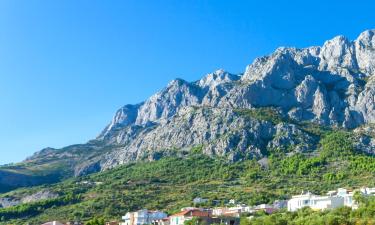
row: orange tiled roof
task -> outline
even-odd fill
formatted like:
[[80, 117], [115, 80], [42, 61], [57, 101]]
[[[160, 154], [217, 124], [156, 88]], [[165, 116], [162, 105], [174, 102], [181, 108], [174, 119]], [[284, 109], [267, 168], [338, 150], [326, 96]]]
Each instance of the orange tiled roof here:
[[180, 212], [170, 216], [185, 216], [202, 217], [209, 217], [212, 215], [208, 212], [201, 211], [197, 209], [194, 209], [190, 210], [185, 210]]

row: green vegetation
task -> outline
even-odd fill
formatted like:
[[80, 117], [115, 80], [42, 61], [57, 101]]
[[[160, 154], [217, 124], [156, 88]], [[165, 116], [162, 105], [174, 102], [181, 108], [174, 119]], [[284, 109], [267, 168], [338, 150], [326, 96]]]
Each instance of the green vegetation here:
[[12, 218], [29, 217], [42, 213], [45, 209], [62, 206], [69, 204], [72, 204], [77, 202], [80, 200], [80, 196], [72, 193], [67, 193], [62, 197], [46, 200], [28, 204], [24, 204], [18, 205], [14, 207], [8, 208], [1, 208], [0, 211], [0, 221], [5, 221]]
[[364, 202], [362, 202], [358, 210], [351, 210], [351, 208], [346, 207], [338, 208], [333, 210], [319, 211], [314, 211], [308, 208], [304, 208], [296, 212], [290, 212], [282, 211], [275, 213], [271, 215], [260, 214], [256, 215], [251, 219], [245, 218], [241, 218], [241, 225], [345, 225], [368, 224], [375, 224], [375, 198], [373, 197]]
[[329, 134], [324, 138], [323, 138], [321, 142], [322, 150], [322, 154], [320, 154], [324, 157], [347, 157], [353, 155], [355, 150], [353, 143], [353, 139], [350, 133], [342, 131], [337, 131], [339, 132], [334, 132]]
[[184, 222], [184, 225], [204, 225], [206, 224], [202, 219], [197, 217], [194, 217], [190, 220], [188, 220]]
[[197, 146], [192, 147], [190, 152], [193, 154], [202, 154], [203, 152], [203, 147], [205, 146], [201, 145], [197, 145]]
[[263, 108], [245, 109], [243, 108], [235, 109], [235, 112], [242, 116], [249, 118], [271, 122], [274, 125], [282, 122], [294, 124], [298, 126], [298, 128], [312, 135], [319, 136], [317, 137], [322, 137], [332, 131], [332, 129], [331, 128], [322, 126], [314, 123], [308, 122], [301, 122], [293, 120], [289, 118], [283, 117], [281, 113], [276, 108], [272, 107], [261, 107]]
[[[60, 194], [61, 198], [27, 204], [0, 210], [1, 224], [23, 224], [27, 222], [35, 224], [51, 220], [59, 220], [63, 221], [74, 220], [89, 221], [93, 218], [99, 217], [108, 220], [119, 220], [126, 212], [143, 208], [164, 210], [169, 213], [174, 213], [183, 207], [192, 205], [192, 200], [196, 197], [208, 198], [207, 206], [213, 206], [213, 199], [217, 205], [224, 204], [224, 200], [233, 198], [243, 203], [251, 205], [263, 203], [270, 203], [277, 199], [286, 199], [291, 195], [307, 190], [320, 194], [339, 187], [348, 187], [375, 186], [375, 157], [359, 153], [354, 150], [351, 134], [343, 131], [327, 131], [322, 137], [319, 148], [315, 154], [296, 154], [287, 156], [285, 153], [279, 152], [269, 156], [268, 165], [265, 169], [254, 160], [247, 160], [234, 163], [230, 163], [219, 158], [211, 158], [202, 154], [202, 146], [195, 146], [191, 153], [182, 158], [174, 157], [163, 158], [157, 161], [132, 163], [107, 171], [83, 177], [71, 179], [54, 185], [37, 187], [32, 190], [36, 191], [45, 188]], [[351, 224], [346, 221], [359, 221], [372, 215], [374, 203], [370, 201], [357, 211], [353, 212], [343, 209], [339, 209], [329, 212], [313, 212], [306, 209], [296, 213], [280, 212], [271, 216], [257, 215], [253, 221], [243, 220], [243, 225], [258, 224], [324, 224], [320, 221], [333, 221], [325, 224]], [[12, 191], [12, 195], [23, 194], [27, 189]], [[85, 183], [81, 181], [89, 181], [93, 183]], [[343, 216], [347, 220], [340, 220]], [[103, 184], [94, 184], [101, 181]]]
[[105, 225], [105, 220], [103, 218], [97, 219], [99, 218], [93, 218], [95, 219], [89, 220], [89, 221], [84, 224], [86, 225]]
[[236, 109], [235, 112], [236, 112], [240, 115], [256, 119], [260, 120], [267, 121], [271, 122], [273, 124], [277, 124], [286, 121], [276, 109], [272, 107], [261, 107], [263, 108], [245, 109]]

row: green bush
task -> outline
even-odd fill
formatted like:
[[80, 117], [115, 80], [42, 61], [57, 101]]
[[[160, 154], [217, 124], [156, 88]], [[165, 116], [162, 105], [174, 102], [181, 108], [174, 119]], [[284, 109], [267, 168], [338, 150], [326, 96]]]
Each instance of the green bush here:
[[322, 148], [321, 153], [323, 157], [347, 157], [352, 155], [355, 153], [354, 148], [355, 150], [353, 143], [353, 138], [349, 132], [340, 131], [336, 131], [331, 133], [326, 136], [320, 141], [321, 147]]

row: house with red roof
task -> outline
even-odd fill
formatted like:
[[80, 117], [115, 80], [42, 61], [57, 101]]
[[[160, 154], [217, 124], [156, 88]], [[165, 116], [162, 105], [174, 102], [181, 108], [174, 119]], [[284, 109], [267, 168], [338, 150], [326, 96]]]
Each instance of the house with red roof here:
[[170, 216], [169, 219], [170, 224], [168, 225], [184, 225], [185, 222], [194, 219], [192, 218], [196, 218], [198, 219], [200, 224], [210, 225], [211, 224], [235, 225], [239, 225], [239, 217], [233, 216], [232, 215], [220, 216], [220, 217], [212, 215], [212, 210], [199, 209], [195, 208], [197, 209], [190, 209], [184, 210], [180, 212]]
[[199, 210], [201, 209], [187, 209], [175, 214], [174, 214], [169, 217], [170, 221], [170, 225], [183, 225], [185, 221], [191, 220], [195, 217], [205, 220], [207, 220], [212, 216], [211, 212], [205, 211]]

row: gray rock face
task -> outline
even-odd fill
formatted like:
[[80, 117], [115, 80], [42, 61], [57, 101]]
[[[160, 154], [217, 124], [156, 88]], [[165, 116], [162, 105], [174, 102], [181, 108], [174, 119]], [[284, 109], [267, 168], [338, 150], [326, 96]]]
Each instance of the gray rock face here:
[[140, 105], [125, 105], [125, 106], [118, 110], [113, 118], [111, 122], [102, 132], [98, 137], [97, 139], [104, 139], [104, 137], [112, 135], [112, 133], [110, 133], [117, 129], [115, 128], [124, 127], [135, 123]]
[[[219, 69], [195, 82], [188, 82], [181, 79], [173, 80], [162, 90], [138, 105], [126, 105], [117, 112], [112, 120], [95, 141], [102, 144], [92, 148], [104, 152], [89, 157], [75, 167], [75, 174], [79, 175], [113, 167], [120, 164], [142, 159], [154, 160], [166, 155], [181, 154], [199, 146], [204, 154], [223, 156], [234, 161], [246, 158], [262, 158], [270, 151], [284, 151], [293, 152], [314, 150], [317, 139], [304, 131], [295, 124], [285, 122], [273, 123], [252, 117], [247, 117], [238, 113], [238, 109], [255, 110], [264, 107], [275, 107], [284, 118], [315, 123], [322, 125], [349, 128], [356, 128], [362, 125], [375, 122], [375, 85], [373, 76], [375, 72], [375, 30], [364, 31], [356, 40], [351, 41], [342, 36], [338, 36], [324, 43], [323, 47], [293, 48], [279, 48], [271, 55], [258, 58], [247, 67], [243, 75], [234, 75]], [[362, 147], [371, 144], [373, 139], [361, 138]]]
[[364, 122], [369, 123], [371, 123], [375, 121], [375, 103], [374, 105], [375, 99], [375, 82], [372, 77], [371, 77], [367, 84], [365, 85], [364, 90], [360, 93], [358, 97], [355, 105], [356, 111], [362, 115]]
[[0, 208], [6, 208], [18, 205], [21, 203], [19, 200], [11, 198], [0, 198]]
[[25, 195], [20, 197], [12, 197], [0, 198], [0, 208], [5, 208], [20, 205], [18, 204], [27, 203], [36, 202], [38, 201], [51, 199], [59, 197], [59, 195], [46, 189], [45, 190], [39, 191], [35, 193], [29, 195]]
[[355, 50], [354, 43], [349, 41], [348, 39], [342, 36], [337, 36], [331, 40], [327, 41], [322, 48], [319, 56], [321, 60], [319, 66], [319, 70], [326, 71], [330, 71], [334, 73], [340, 74], [343, 68], [351, 70], [357, 70], [358, 68], [357, 62], [355, 54]]
[[185, 151], [189, 152], [193, 147], [200, 146], [202, 152], [209, 155], [216, 156], [224, 156], [231, 160], [235, 161], [248, 158], [260, 158], [267, 150], [291, 148], [293, 150], [298, 147], [298, 151], [305, 151], [317, 143], [315, 139], [311, 136], [298, 129], [295, 125], [291, 125], [282, 123], [274, 125], [270, 122], [244, 116], [230, 108], [192, 107], [184, 107], [177, 114], [170, 119], [162, 122], [151, 129], [146, 129], [128, 145], [110, 154], [107, 158], [111, 159], [102, 165], [102, 168], [108, 168], [131, 161], [146, 159], [156, 153], [154, 152], [166, 155], [177, 154]]
[[30, 195], [25, 196], [19, 201], [22, 203], [27, 203], [39, 201], [44, 200], [51, 199], [59, 197], [59, 195], [53, 192], [47, 190], [44, 190], [37, 192]]
[[355, 42], [355, 46], [356, 56], [358, 64], [359, 69], [364, 73], [370, 75], [374, 75], [375, 73], [375, 31], [373, 30], [369, 30], [362, 33]]
[[[374, 69], [375, 39], [373, 30], [363, 32], [354, 42], [342, 36], [338, 36], [324, 43], [323, 47], [311, 47], [303, 49], [291, 48], [279, 48], [271, 55], [255, 59], [253, 63], [247, 67], [243, 76], [235, 75], [219, 70], [207, 75], [199, 81], [190, 83], [180, 79], [174, 80], [163, 90], [153, 96], [145, 102], [136, 106], [126, 106], [118, 111], [112, 121], [103, 132], [102, 136], [113, 130], [130, 125], [146, 125], [150, 123], [158, 123], [163, 120], [167, 120], [177, 114], [180, 109], [187, 106], [199, 106], [245, 108], [272, 106], [280, 107], [296, 119], [313, 121], [326, 125], [334, 125], [352, 128], [373, 119], [368, 110], [372, 105], [368, 100], [371, 96], [371, 84], [365, 85], [363, 80], [372, 75]], [[367, 101], [367, 107], [363, 102]]]

